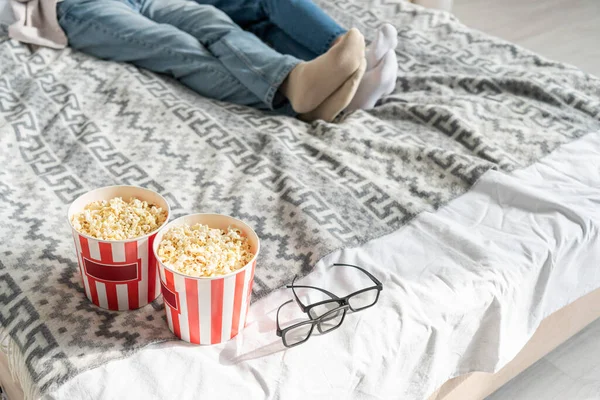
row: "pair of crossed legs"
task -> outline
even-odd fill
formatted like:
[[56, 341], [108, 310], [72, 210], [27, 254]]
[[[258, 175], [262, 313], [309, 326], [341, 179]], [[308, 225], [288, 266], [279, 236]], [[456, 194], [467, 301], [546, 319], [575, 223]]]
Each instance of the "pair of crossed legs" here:
[[379, 97], [392, 89], [395, 81], [395, 31], [389, 24], [380, 30], [380, 36], [366, 53], [363, 36], [355, 29], [346, 32], [313, 3], [306, 0], [65, 0], [57, 8], [59, 23], [67, 35], [70, 46], [101, 58], [132, 63], [159, 73], [168, 74], [202, 95], [216, 99], [297, 116], [306, 121], [321, 119], [331, 122], [341, 110], [372, 107]]

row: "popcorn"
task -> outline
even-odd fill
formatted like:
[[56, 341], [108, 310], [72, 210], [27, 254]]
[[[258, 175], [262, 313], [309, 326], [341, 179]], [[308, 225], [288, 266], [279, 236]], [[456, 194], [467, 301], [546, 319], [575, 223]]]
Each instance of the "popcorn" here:
[[248, 240], [237, 228], [228, 227], [227, 232], [198, 223], [190, 227], [186, 224], [173, 227], [164, 234], [157, 250], [158, 257], [163, 264], [183, 274], [196, 277], [210, 277], [224, 275], [242, 268], [250, 262], [254, 255], [251, 250]]
[[124, 201], [120, 196], [109, 200], [99, 200], [86, 205], [82, 211], [72, 216], [71, 221], [74, 228], [82, 234], [103, 240], [124, 240], [131, 239], [146, 235], [158, 229], [168, 219], [167, 211], [154, 205], [136, 198], [130, 198], [128, 202]]

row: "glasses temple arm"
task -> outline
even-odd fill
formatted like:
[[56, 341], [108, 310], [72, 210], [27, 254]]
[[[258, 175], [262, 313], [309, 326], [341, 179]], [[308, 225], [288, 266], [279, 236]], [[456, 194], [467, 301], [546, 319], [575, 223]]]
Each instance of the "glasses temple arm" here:
[[[297, 276], [297, 274], [292, 281], [291, 288], [292, 288], [292, 292], [294, 296], [295, 300], [303, 312], [306, 312], [306, 306], [302, 303], [293, 287], [295, 280], [296, 282]], [[286, 287], [290, 288], [290, 285], [286, 285]]]
[[276, 319], [276, 324], [277, 330], [276, 332], [278, 336], [281, 336], [281, 330], [282, 332], [279, 322], [279, 313], [282, 307], [288, 304], [294, 300], [288, 300], [288, 301], [280, 305], [278, 309], [277, 308]]
[[299, 285], [294, 285], [293, 283], [291, 284], [286, 285], [287, 288], [292, 288], [292, 290], [295, 288], [308, 288], [317, 290], [322, 292], [334, 299], [339, 299], [339, 297], [332, 293], [324, 289], [316, 287], [311, 286]]
[[374, 281], [377, 285], [382, 286], [382, 283], [374, 276], [371, 273], [364, 269], [358, 266], [350, 264], [340, 263], [335, 263], [332, 265], [337, 266], [345, 266], [352, 267], [358, 269], [367, 275], [370, 279]]

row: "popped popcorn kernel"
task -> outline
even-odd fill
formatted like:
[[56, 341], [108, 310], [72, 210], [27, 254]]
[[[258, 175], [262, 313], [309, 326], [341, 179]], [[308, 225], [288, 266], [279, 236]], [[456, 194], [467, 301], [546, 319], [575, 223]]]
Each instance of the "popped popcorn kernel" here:
[[149, 203], [133, 197], [126, 201], [119, 197], [108, 200], [100, 200], [87, 204], [82, 211], [73, 215], [71, 221], [74, 228], [81, 233], [102, 240], [127, 240], [146, 235], [158, 229], [166, 220], [168, 216], [166, 210]]
[[158, 247], [157, 254], [162, 263], [183, 274], [196, 277], [210, 277], [224, 275], [242, 268], [250, 262], [254, 255], [251, 250], [248, 238], [244, 236], [240, 230], [231, 226], [225, 231], [198, 223], [192, 226], [186, 224], [170, 228], [164, 235]]

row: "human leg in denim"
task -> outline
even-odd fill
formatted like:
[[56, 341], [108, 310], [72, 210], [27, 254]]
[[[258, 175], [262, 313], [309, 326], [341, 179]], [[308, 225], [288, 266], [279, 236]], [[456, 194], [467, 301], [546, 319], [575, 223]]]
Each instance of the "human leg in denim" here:
[[[333, 41], [346, 31], [310, 0], [194, 0], [201, 3], [211, 4], [224, 11], [237, 23], [245, 29], [252, 32], [281, 53], [290, 54], [300, 59], [307, 60], [313, 59], [329, 49]], [[366, 51], [367, 71], [353, 100], [347, 111], [351, 111], [359, 108], [368, 109], [373, 108], [377, 100], [394, 90], [398, 67], [394, 50], [397, 45], [397, 32], [393, 26], [384, 23], [378, 31], [376, 38]]]
[[[170, 75], [203, 96], [262, 109], [272, 109], [290, 115], [295, 113], [282, 96], [275, 97], [276, 90], [286, 76], [300, 61], [288, 56], [280, 56], [261, 42], [261, 48], [266, 49], [266, 58], [274, 65], [269, 71], [263, 62], [255, 69], [249, 69], [243, 63], [239, 63], [239, 68], [245, 70], [237, 76], [229, 69], [208, 49], [193, 36], [172, 25], [155, 22], [139, 13], [147, 4], [134, 0], [65, 0], [57, 5], [59, 23], [68, 36], [69, 46], [101, 58], [116, 61], [129, 62], [156, 72]], [[255, 47], [254, 56], [258, 57], [260, 52]], [[240, 28], [231, 27], [232, 32]], [[205, 22], [197, 19], [198, 24]]]
[[202, 4], [211, 4], [223, 11], [235, 22], [243, 28], [252, 32], [279, 52], [292, 55], [301, 59], [310, 60], [326, 52], [331, 46], [334, 40], [347, 31], [339, 25], [320, 8], [310, 0], [194, 0]]
[[294, 57], [278, 53], [263, 42], [255, 35], [244, 30], [236, 24], [223, 12], [210, 5], [202, 5], [188, 0], [140, 0], [140, 13], [155, 22], [173, 26], [191, 35], [223, 64], [226, 69], [251, 91], [268, 104], [272, 103], [277, 94], [278, 88], [290, 72], [301, 61]]
[[[220, 61], [243, 84], [256, 94], [266, 93], [265, 102], [270, 103], [275, 96], [286, 96], [297, 113], [305, 113], [315, 109], [335, 91], [343, 85], [347, 78], [357, 70], [364, 56], [364, 39], [358, 30], [346, 40], [312, 61], [301, 63], [294, 57], [278, 53], [253, 34], [244, 30], [236, 24], [222, 11], [213, 6], [185, 0], [139, 0], [141, 5], [140, 12], [153, 21], [174, 26], [192, 35]], [[286, 85], [278, 90], [285, 79]]]

